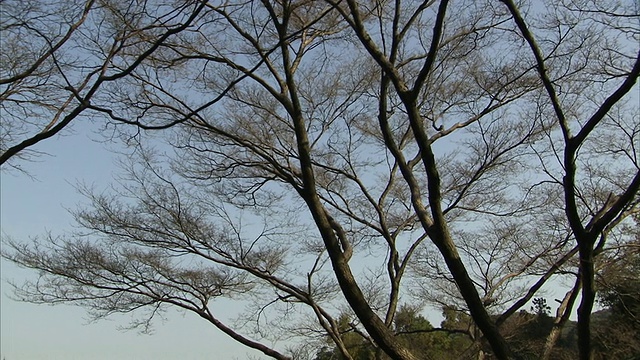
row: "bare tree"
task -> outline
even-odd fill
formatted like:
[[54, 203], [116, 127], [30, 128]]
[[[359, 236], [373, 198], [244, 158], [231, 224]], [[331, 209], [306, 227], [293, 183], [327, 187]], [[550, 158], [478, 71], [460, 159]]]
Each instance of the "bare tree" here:
[[[628, 5], [568, 1], [564, 3], [465, 2], [267, 1], [243, 3], [198, 1], [97, 3], [81, 51], [102, 54], [93, 69], [70, 62], [64, 71], [52, 45], [34, 66], [11, 72], [8, 90], [23, 79], [40, 80], [43, 63], [55, 68], [53, 79], [74, 71], [82, 75], [53, 87], [70, 91], [68, 121], [87, 111], [106, 119], [115, 129], [139, 149], [139, 162], [127, 164], [127, 174], [113, 196], [86, 192], [94, 206], [75, 215], [88, 234], [49, 239], [34, 246], [12, 241], [5, 257], [21, 265], [41, 270], [41, 281], [17, 288], [22, 300], [37, 302], [79, 302], [99, 316], [151, 308], [138, 325], [146, 326], [157, 310], [170, 305], [193, 311], [236, 340], [277, 359], [291, 356], [260, 341], [286, 334], [331, 339], [345, 358], [351, 358], [336, 319], [346, 306], [358, 320], [351, 328], [393, 359], [419, 359], [397, 338], [392, 325], [401, 299], [411, 297], [408, 286], [434, 300], [470, 313], [483, 351], [501, 359], [515, 357], [499, 327], [555, 276], [579, 276], [569, 298], [581, 290], [578, 327], [581, 358], [590, 358], [590, 317], [595, 297], [594, 262], [636, 210], [640, 173], [638, 154], [639, 130], [636, 81], [640, 72], [638, 9]], [[236, 327], [221, 323], [210, 304], [222, 296], [252, 302], [251, 327]], [[150, 151], [142, 129], [162, 129], [170, 152]], [[569, 313], [573, 300], [566, 300], [559, 318]], [[4, 149], [3, 160], [16, 155]], [[62, 36], [52, 44], [71, 41]], [[265, 314], [278, 313], [277, 321]]]
[[[111, 96], [110, 92], [121, 88], [120, 80], [131, 75], [142, 62], [159, 49], [168, 38], [186, 29], [206, 5], [199, 2], [172, 2], [152, 4], [145, 2], [132, 3], [104, 0], [72, 1], [11, 1], [3, 1], [0, 19], [2, 58], [0, 65], [0, 109], [2, 116], [0, 143], [0, 165], [9, 164], [13, 167], [19, 167], [19, 163], [8, 161], [13, 158], [29, 159], [38, 153], [31, 149], [36, 144], [59, 133], [79, 117], [98, 112], [110, 113], [109, 105]], [[173, 125], [160, 123], [144, 124], [130, 120], [142, 128], [162, 128]]]

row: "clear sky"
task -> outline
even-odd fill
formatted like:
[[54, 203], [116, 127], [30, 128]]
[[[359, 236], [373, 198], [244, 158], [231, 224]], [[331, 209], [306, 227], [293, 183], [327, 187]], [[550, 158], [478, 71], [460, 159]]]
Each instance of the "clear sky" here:
[[[175, 312], [168, 314], [166, 321], [156, 321], [153, 335], [144, 335], [134, 331], [119, 331], [118, 326], [126, 326], [130, 318], [126, 315], [95, 323], [88, 322], [83, 308], [67, 305], [48, 306], [17, 302], [10, 298], [12, 289], [8, 281], [19, 282], [23, 279], [36, 276], [34, 272], [17, 268], [5, 260], [1, 260], [0, 345], [0, 359], [5, 360], [119, 360], [240, 359], [260, 359], [265, 357], [238, 344], [197, 316]], [[61, 234], [73, 228], [73, 218], [67, 209], [73, 209], [85, 199], [74, 189], [77, 182], [92, 185], [97, 189], [105, 188], [119, 171], [115, 164], [117, 155], [109, 151], [118, 145], [92, 141], [101, 137], [84, 126], [75, 126], [75, 133], [47, 140], [35, 149], [49, 153], [33, 163], [21, 163], [32, 177], [15, 171], [0, 173], [0, 221], [2, 233], [25, 242], [50, 230], [53, 234]], [[439, 312], [431, 312], [428, 317], [436, 324], [440, 322]], [[233, 313], [235, 305], [227, 301], [223, 313]]]
[[[10, 298], [12, 291], [8, 281], [18, 282], [35, 274], [1, 260], [0, 344], [0, 358], [4, 360], [79, 360], [134, 359], [138, 360], [187, 359], [235, 359], [260, 358], [259, 354], [239, 345], [215, 328], [193, 314], [169, 313], [165, 322], [156, 321], [153, 335], [142, 335], [135, 331], [121, 332], [117, 327], [126, 325], [131, 318], [127, 316], [115, 317], [109, 320], [89, 324], [83, 308], [65, 305], [48, 306], [17, 302]], [[50, 139], [35, 149], [51, 154], [31, 163], [21, 163], [32, 177], [13, 171], [0, 173], [0, 222], [2, 233], [22, 241], [49, 231], [59, 235], [73, 226], [73, 219], [66, 209], [72, 209], [84, 200], [73, 187], [79, 182], [93, 184], [98, 188], [105, 188], [118, 169], [114, 164], [115, 157], [109, 150], [107, 144], [91, 141], [99, 137], [82, 126], [75, 126], [75, 133]]]
[[[36, 276], [34, 272], [18, 268], [1, 259], [0, 360], [119, 360], [238, 359], [262, 359], [261, 354], [240, 345], [195, 315], [175, 312], [168, 314], [166, 321], [156, 321], [153, 335], [144, 335], [134, 331], [118, 331], [119, 326], [126, 326], [130, 319], [127, 315], [89, 324], [83, 308], [67, 305], [46, 306], [18, 302], [10, 298], [12, 290], [7, 281], [19, 282]], [[23, 242], [50, 231], [54, 234], [61, 234], [73, 228], [73, 219], [67, 210], [75, 208], [85, 200], [74, 188], [77, 183], [92, 185], [97, 189], [105, 189], [119, 171], [115, 164], [117, 155], [109, 150], [117, 149], [118, 144], [93, 141], [101, 138], [87, 126], [76, 124], [74, 133], [45, 141], [34, 149], [50, 154], [39, 158], [38, 162], [20, 163], [32, 177], [15, 171], [0, 173], [0, 222], [2, 233]], [[228, 300], [220, 313], [225, 314], [241, 310]], [[428, 313], [428, 318], [436, 325], [440, 320], [439, 311]], [[560, 298], [562, 294], [548, 294], [552, 298]], [[550, 305], [555, 309], [555, 302], [550, 301]]]

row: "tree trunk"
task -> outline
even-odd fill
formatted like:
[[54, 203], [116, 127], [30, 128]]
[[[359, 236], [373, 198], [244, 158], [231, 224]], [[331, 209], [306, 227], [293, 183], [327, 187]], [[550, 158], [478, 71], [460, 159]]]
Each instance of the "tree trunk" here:
[[571, 311], [577, 298], [578, 293], [581, 287], [581, 279], [579, 274], [573, 288], [565, 294], [565, 296], [561, 304], [557, 310], [556, 315], [552, 329], [549, 334], [546, 341], [543, 354], [541, 360], [550, 360], [552, 350], [561, 334], [563, 328], [570, 316]]

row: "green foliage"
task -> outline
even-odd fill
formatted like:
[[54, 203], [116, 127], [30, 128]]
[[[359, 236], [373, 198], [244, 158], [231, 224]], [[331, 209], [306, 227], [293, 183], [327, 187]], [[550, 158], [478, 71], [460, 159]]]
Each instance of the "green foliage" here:
[[[635, 360], [640, 359], [640, 267], [640, 251], [636, 250], [614, 256], [616, 260], [612, 262], [601, 275], [606, 281], [602, 280], [600, 286], [599, 301], [606, 309], [593, 314], [594, 344], [593, 355], [595, 360], [606, 359], [619, 360]], [[420, 308], [409, 305], [402, 305], [397, 311], [392, 327], [398, 339], [420, 359], [456, 360], [477, 358], [478, 343], [474, 344], [469, 335], [462, 332], [473, 332], [474, 327], [472, 319], [467, 314], [452, 307], [443, 307], [441, 329], [436, 329], [420, 312]], [[530, 312], [523, 310], [509, 318], [501, 328], [515, 354], [522, 360], [539, 359], [554, 322], [547, 300], [541, 297], [533, 299]], [[338, 321], [343, 332], [342, 339], [354, 360], [385, 360], [390, 359], [352, 329], [348, 315], [342, 315]], [[577, 341], [576, 323], [570, 320], [565, 326], [552, 352], [552, 359], [573, 359], [577, 357], [576, 339]], [[345, 359], [334, 346], [325, 346], [317, 352], [314, 360], [341, 360]]]
[[468, 336], [464, 334], [447, 332], [443, 330], [459, 330], [454, 328], [448, 328], [444, 327], [439, 330], [435, 330], [429, 321], [419, 314], [419, 308], [411, 306], [405, 305], [398, 310], [394, 323], [394, 329], [397, 335], [405, 346], [410, 349], [421, 359], [460, 359], [463, 355], [464, 350], [468, 348], [471, 344]]
[[470, 316], [463, 312], [457, 310], [451, 307], [446, 307], [446, 305], [443, 309], [443, 313], [444, 319], [441, 323], [441, 327], [444, 329], [457, 330], [469, 330], [473, 322]]
[[600, 303], [606, 309], [595, 314], [594, 325], [594, 345], [596, 353], [604, 354], [601, 358], [612, 359], [640, 359], [640, 248], [637, 242], [624, 247], [620, 253], [607, 259], [608, 263], [600, 274], [599, 283], [600, 290], [598, 294]]
[[[354, 360], [371, 360], [375, 359], [375, 350], [369, 342], [359, 334], [354, 331], [350, 323], [351, 320], [348, 314], [341, 314], [337, 321], [339, 329], [341, 333], [341, 339]], [[314, 360], [345, 360], [345, 358], [336, 347], [326, 346], [318, 351]], [[331, 341], [328, 337], [326, 342], [331, 343]]]
[[629, 247], [610, 265], [605, 268], [600, 277], [600, 283], [601, 289], [599, 293], [599, 297], [600, 303], [617, 314], [635, 324], [640, 326], [640, 249]]
[[541, 297], [537, 298], [533, 298], [533, 304], [534, 304], [531, 308], [534, 314], [538, 315], [539, 316], [546, 316], [548, 317], [551, 310], [551, 307], [547, 305], [546, 299]]
[[[402, 305], [397, 312], [392, 327], [401, 344], [407, 347], [420, 359], [439, 359], [446, 360], [463, 359], [470, 355], [465, 352], [473, 344], [468, 336], [455, 330], [467, 330], [470, 319], [461, 314], [450, 309], [444, 309], [445, 318], [443, 325], [452, 326], [449, 328], [435, 329], [429, 321], [419, 313], [420, 308], [409, 305]], [[360, 335], [353, 331], [346, 331], [350, 327], [347, 316], [343, 315], [339, 319], [339, 324], [344, 327], [345, 331], [342, 336], [342, 340], [354, 360], [385, 360], [390, 358], [378, 350]], [[327, 346], [318, 351], [314, 360], [344, 360], [337, 348]]]
[[504, 332], [514, 353], [518, 355], [520, 359], [526, 360], [531, 359], [538, 359], [543, 352], [546, 339], [553, 325], [553, 319], [547, 313], [551, 309], [546, 305], [546, 301], [537, 300], [531, 308], [534, 313], [530, 313], [524, 310], [512, 316], [503, 327]]

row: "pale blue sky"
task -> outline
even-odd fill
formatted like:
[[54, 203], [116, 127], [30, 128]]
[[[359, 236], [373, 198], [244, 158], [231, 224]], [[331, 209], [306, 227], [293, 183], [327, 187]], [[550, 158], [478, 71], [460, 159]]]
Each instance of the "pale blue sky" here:
[[[118, 326], [125, 326], [131, 318], [127, 316], [114, 317], [97, 323], [88, 323], [84, 310], [79, 307], [67, 305], [49, 306], [23, 303], [10, 299], [11, 288], [6, 281], [19, 281], [36, 274], [2, 260], [1, 273], [2, 281], [0, 311], [0, 360], [101, 360], [120, 359], [124, 360], [233, 359], [261, 358], [260, 353], [252, 351], [236, 343], [218, 330], [193, 314], [169, 313], [166, 322], [156, 321], [154, 335], [143, 335], [133, 331], [124, 332], [118, 330]], [[49, 231], [58, 235], [73, 228], [73, 218], [66, 209], [72, 209], [85, 200], [73, 187], [79, 182], [102, 189], [107, 187], [119, 170], [115, 164], [116, 156], [109, 149], [117, 148], [117, 144], [92, 141], [101, 137], [86, 127], [76, 123], [75, 133], [52, 139], [41, 144], [35, 149], [51, 154], [40, 158], [38, 162], [21, 164], [33, 178], [15, 171], [1, 174], [0, 183], [0, 219], [2, 232], [16, 239], [27, 240], [31, 237], [42, 235]], [[222, 305], [221, 314], [230, 314], [241, 309], [228, 301]], [[435, 325], [440, 321], [439, 312], [435, 311], [428, 314]]]
[[[142, 335], [134, 331], [123, 332], [118, 330], [118, 326], [125, 326], [131, 318], [127, 316], [113, 317], [108, 320], [89, 324], [83, 308], [67, 305], [46, 306], [18, 302], [10, 298], [11, 288], [6, 281], [17, 281], [36, 276], [34, 272], [17, 268], [3, 259], [1, 265], [0, 360], [95, 360], [120, 359], [124, 360], [233, 359], [263, 358], [260, 354], [236, 343], [218, 330], [193, 314], [169, 313], [166, 322], [156, 321], [154, 335]], [[111, 150], [118, 149], [117, 143], [101, 143], [94, 140], [101, 136], [87, 126], [76, 124], [73, 133], [45, 141], [34, 149], [50, 154], [32, 163], [20, 163], [33, 178], [15, 171], [0, 173], [0, 219], [2, 232], [16, 239], [28, 241], [30, 237], [40, 236], [50, 231], [54, 234], [61, 234], [72, 229], [74, 220], [66, 209], [73, 209], [85, 200], [73, 187], [80, 182], [101, 189], [105, 189], [119, 171], [116, 165], [116, 156]], [[223, 309], [217, 314], [232, 314], [242, 309], [228, 301], [219, 305]], [[433, 323], [438, 325], [441, 318], [437, 310], [426, 313]], [[549, 299], [563, 296], [550, 291]]]
[[[173, 359], [245, 359], [250, 356], [258, 357], [259, 353], [250, 352], [204, 321], [192, 314], [170, 313], [166, 322], [156, 321], [155, 332], [152, 336], [139, 334], [135, 331], [121, 332], [117, 327], [127, 325], [130, 318], [126, 316], [89, 324], [82, 308], [65, 305], [50, 306], [21, 303], [10, 299], [11, 288], [6, 281], [17, 281], [34, 276], [33, 272], [17, 268], [3, 259], [1, 264], [0, 343], [0, 358], [8, 360], [81, 360], [134, 359], [138, 360]], [[99, 137], [77, 123], [75, 133], [51, 139], [38, 146], [37, 150], [46, 152], [51, 155], [42, 157], [36, 163], [20, 163], [35, 179], [18, 172], [2, 172], [0, 180], [0, 224], [3, 233], [17, 239], [26, 240], [30, 237], [41, 235], [48, 231], [59, 234], [72, 228], [73, 219], [66, 209], [72, 209], [84, 200], [73, 187], [77, 182], [93, 184], [98, 188], [105, 188], [118, 170], [114, 163], [115, 157], [108, 149], [110, 145], [94, 142]]]

